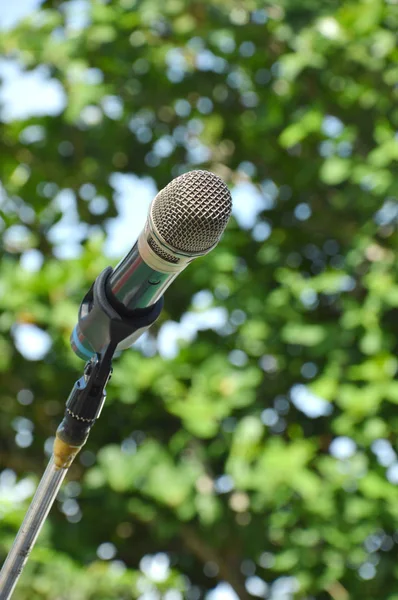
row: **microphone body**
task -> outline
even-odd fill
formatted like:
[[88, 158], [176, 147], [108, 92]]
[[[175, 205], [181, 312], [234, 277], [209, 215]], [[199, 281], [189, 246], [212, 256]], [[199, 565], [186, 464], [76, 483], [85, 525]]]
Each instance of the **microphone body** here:
[[114, 298], [119, 302], [127, 309], [144, 308], [156, 302], [163, 294], [167, 288], [179, 273], [170, 273], [158, 271], [145, 261], [139, 250], [138, 240], [129, 252], [118, 265], [110, 276], [109, 285], [110, 291]]
[[[137, 328], [118, 344], [117, 350], [123, 350], [135, 342], [157, 317], [164, 292], [179, 274], [192, 260], [207, 253], [216, 246], [226, 226], [231, 212], [232, 204], [231, 197], [228, 189], [219, 177], [206, 171], [191, 171], [175, 179], [156, 195], [151, 204], [147, 221], [137, 241], [129, 252], [106, 278], [102, 295], [106, 296], [105, 301], [120, 317], [130, 319], [138, 318], [137, 323], [145, 325]], [[85, 360], [89, 359], [97, 352], [101, 352], [106, 342], [106, 337], [98, 332], [98, 320], [92, 288], [83, 301], [79, 313], [79, 320], [71, 336], [71, 346], [75, 353]]]

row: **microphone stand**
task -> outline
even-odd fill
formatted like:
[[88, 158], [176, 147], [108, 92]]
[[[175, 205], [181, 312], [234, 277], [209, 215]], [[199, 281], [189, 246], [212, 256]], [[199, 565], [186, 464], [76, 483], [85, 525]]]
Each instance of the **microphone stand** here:
[[1, 571], [0, 576], [0, 596], [1, 600], [8, 600], [12, 593], [42, 526], [54, 501], [60, 487], [67, 472], [67, 468], [60, 469], [55, 465], [53, 456], [52, 456], [37, 489], [33, 499]]
[[90, 296], [90, 310], [85, 312], [85, 316], [92, 311], [101, 323], [101, 328], [104, 334], [105, 345], [95, 340], [93, 347], [98, 350], [86, 364], [83, 375], [75, 383], [67, 400], [64, 417], [57, 430], [52, 455], [9, 553], [0, 572], [0, 600], [9, 600], [21, 573], [69, 468], [78, 453], [87, 440], [91, 429], [100, 414], [106, 398], [105, 388], [111, 376], [112, 370], [112, 359], [119, 343], [140, 329], [149, 327], [159, 315], [163, 304], [163, 298], [146, 310], [130, 311], [128, 316], [119, 314], [109, 302], [106, 293], [106, 283], [112, 269], [108, 268], [100, 274], [83, 301], [82, 307]]
[[[105, 386], [110, 376], [112, 370], [108, 351], [102, 356], [97, 355], [86, 364], [84, 375], [77, 380], [67, 401], [66, 406], [65, 416], [57, 431], [53, 449], [53, 453], [10, 551], [0, 573], [0, 600], [9, 600], [25, 564], [69, 468], [77, 454], [86, 441], [92, 426], [99, 415], [106, 397]], [[90, 411], [93, 418], [87, 418]]]

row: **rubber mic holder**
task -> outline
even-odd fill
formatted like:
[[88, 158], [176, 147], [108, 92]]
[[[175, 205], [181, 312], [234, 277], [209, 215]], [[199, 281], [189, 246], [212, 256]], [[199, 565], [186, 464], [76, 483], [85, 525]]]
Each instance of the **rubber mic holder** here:
[[83, 375], [76, 381], [66, 404], [64, 418], [57, 430], [57, 438], [66, 444], [73, 447], [81, 447], [85, 442], [93, 425], [100, 414], [106, 398], [105, 387], [110, 378], [112, 371], [112, 359], [119, 343], [139, 330], [148, 328], [158, 317], [163, 306], [163, 298], [159, 299], [157, 303], [146, 309], [127, 311], [123, 314], [112, 306], [106, 292], [106, 285], [113, 268], [107, 267], [98, 277], [88, 293], [83, 300], [79, 313], [79, 328], [82, 333], [89, 336], [90, 344], [96, 352], [86, 364]]
[[101, 353], [103, 349], [116, 339], [120, 342], [130, 337], [135, 339], [157, 319], [163, 307], [163, 297], [149, 307], [131, 310], [127, 308], [115, 298], [110, 289], [109, 282], [113, 267], [107, 267], [98, 277], [84, 298], [80, 306], [77, 325], [72, 333], [71, 340], [72, 347], [77, 354], [83, 358], [90, 358], [95, 353]]

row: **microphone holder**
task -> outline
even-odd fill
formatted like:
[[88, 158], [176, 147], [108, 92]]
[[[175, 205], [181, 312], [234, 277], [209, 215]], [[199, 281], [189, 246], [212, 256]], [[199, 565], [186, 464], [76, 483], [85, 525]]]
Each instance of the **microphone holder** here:
[[119, 343], [144, 324], [147, 329], [157, 318], [163, 305], [163, 297], [152, 307], [134, 312], [130, 311], [128, 316], [119, 314], [109, 302], [106, 293], [106, 283], [112, 268], [108, 268], [99, 276], [82, 303], [87, 302], [87, 297], [92, 294], [92, 309], [100, 315], [102, 331], [106, 329], [107, 344], [86, 363], [83, 374], [75, 383], [67, 400], [64, 417], [57, 430], [52, 455], [9, 553], [0, 572], [0, 600], [9, 600], [20, 575], [69, 468], [78, 453], [87, 440], [92, 427], [100, 415], [106, 396], [105, 388], [111, 376], [112, 370], [112, 359]]

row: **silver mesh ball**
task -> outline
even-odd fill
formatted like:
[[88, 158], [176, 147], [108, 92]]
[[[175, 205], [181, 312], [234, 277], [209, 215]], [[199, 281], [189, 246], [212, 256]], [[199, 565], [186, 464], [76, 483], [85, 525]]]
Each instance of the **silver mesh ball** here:
[[232, 207], [232, 201], [230, 193], [223, 180], [213, 173], [201, 170], [195, 170], [184, 174], [174, 179], [162, 190], [158, 193], [153, 202], [152, 209], [152, 217], [155, 227], [166, 243], [177, 250], [189, 253], [204, 253], [218, 242], [226, 226], [230, 216]]

